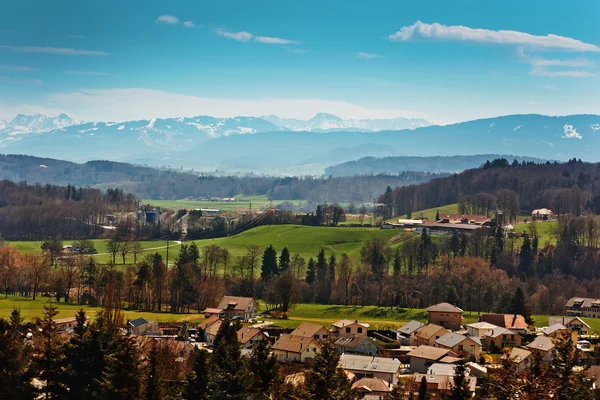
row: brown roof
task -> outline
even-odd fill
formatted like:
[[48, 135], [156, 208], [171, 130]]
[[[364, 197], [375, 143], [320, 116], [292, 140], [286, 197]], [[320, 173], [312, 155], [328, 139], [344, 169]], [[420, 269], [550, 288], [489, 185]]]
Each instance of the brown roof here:
[[356, 323], [366, 328], [369, 328], [370, 325], [368, 323], [360, 322], [356, 320], [350, 320], [344, 319], [346, 320], [341, 320], [334, 323], [333, 324], [334, 327], [338, 328], [342, 328]]
[[212, 315], [212, 316], [205, 320], [199, 324], [197, 326], [198, 329], [205, 329], [208, 327], [209, 327], [216, 322], [219, 321], [219, 317], [216, 315]]
[[564, 317], [559, 317], [561, 316], [557, 317], [549, 317], [549, 326], [556, 324], [561, 324], [566, 326], [570, 324], [575, 323], [581, 324], [585, 326], [589, 329], [590, 327], [587, 323], [580, 318], [576, 316]]
[[423, 339], [428, 340], [432, 337], [433, 337], [437, 334], [442, 330], [445, 331], [437, 336], [441, 336], [449, 332], [444, 328], [438, 325], [434, 324], [429, 324], [419, 328], [416, 332], [416, 336]]
[[207, 328], [205, 332], [206, 334], [210, 334], [211, 335], [216, 336], [223, 322], [223, 320], [218, 320]]
[[421, 358], [429, 360], [436, 361], [444, 357], [450, 353], [453, 353], [449, 349], [433, 347], [431, 346], [421, 345], [414, 350], [408, 353], [407, 356], [412, 357]]
[[293, 336], [289, 334], [282, 334], [275, 344], [272, 346], [272, 350], [276, 350], [285, 351], [296, 353], [301, 353], [305, 349], [310, 346], [315, 346], [319, 348], [321, 347], [317, 341], [312, 337], [308, 338], [299, 336]]
[[435, 305], [431, 306], [426, 309], [429, 312], [452, 312], [461, 313], [464, 311], [463, 310], [449, 303], [448, 303], [442, 302], [444, 303], [439, 303]]
[[508, 355], [511, 360], [516, 363], [520, 363], [526, 359], [531, 356], [531, 352], [529, 350], [521, 348], [515, 347], [513, 347], [510, 351]]
[[[76, 317], [66, 317], [68, 318], [54, 319], [53, 321], [54, 323], [59, 325], [61, 324], [76, 323], [77, 321]], [[89, 319], [87, 316], [86, 319]]]
[[328, 332], [328, 330], [325, 326], [306, 322], [299, 325], [295, 330], [291, 332], [291, 335], [297, 336], [308, 337], [314, 337], [319, 331], [324, 330]]
[[376, 344], [376, 339], [363, 335], [356, 335], [348, 334], [340, 336], [337, 341], [336, 339], [335, 345], [342, 346], [347, 349], [353, 349], [361, 345], [363, 342], [368, 341]]
[[594, 298], [573, 297], [566, 302], [566, 307], [578, 309], [583, 308], [600, 308], [600, 299]]
[[480, 318], [480, 322], [486, 322], [502, 327], [509, 329], [528, 329], [528, 325], [525, 320], [523, 316], [519, 314], [483, 314]]
[[217, 308], [206, 308], [203, 312], [203, 313], [208, 314], [219, 314], [224, 310]]
[[237, 334], [238, 342], [241, 344], [245, 344], [248, 342], [257, 335], [264, 335], [260, 329], [256, 328], [255, 328], [244, 327], [239, 330], [238, 330]]
[[251, 303], [255, 302], [253, 298], [247, 297], [225, 296], [223, 298], [217, 307], [218, 308], [223, 310], [228, 308], [228, 306], [232, 306], [234, 310], [241, 310], [246, 311]]
[[390, 392], [391, 390], [389, 386], [385, 381], [380, 378], [362, 378], [354, 383], [351, 389], [362, 390], [369, 392]]
[[545, 336], [538, 336], [535, 340], [528, 344], [527, 346], [529, 350], [538, 350], [543, 352], [547, 352], [552, 350], [554, 347], [554, 342], [552, 338]]

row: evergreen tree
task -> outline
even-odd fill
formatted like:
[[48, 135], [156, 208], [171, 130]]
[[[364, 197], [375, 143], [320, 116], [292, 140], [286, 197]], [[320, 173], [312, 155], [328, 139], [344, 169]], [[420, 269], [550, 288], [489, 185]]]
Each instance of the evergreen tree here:
[[15, 400], [26, 399], [33, 399], [33, 388], [30, 383], [32, 378], [28, 370], [30, 358], [30, 353], [29, 346], [23, 346], [23, 338], [20, 331], [23, 323], [19, 310], [15, 309], [11, 312], [10, 320], [0, 319], [0, 399], [11, 399]]
[[330, 343], [324, 343], [322, 350], [314, 359], [314, 363], [310, 370], [306, 372], [305, 387], [305, 398], [310, 399], [349, 400], [360, 399], [358, 393], [353, 390], [350, 382], [346, 377], [342, 370], [338, 367], [339, 359], [335, 352], [335, 347]]
[[61, 385], [62, 367], [64, 355], [63, 350], [58, 333], [58, 328], [53, 318], [59, 313], [54, 305], [45, 305], [42, 313], [43, 317], [40, 322], [41, 338], [36, 347], [33, 359], [33, 368], [37, 377], [46, 384], [37, 391], [47, 399], [53, 399], [58, 398], [65, 393], [65, 388]]
[[471, 394], [469, 388], [467, 377], [467, 369], [464, 360], [460, 360], [456, 365], [454, 370], [455, 372], [452, 385], [451, 390], [450, 400], [467, 400], [471, 398]]
[[245, 399], [250, 389], [248, 386], [248, 373], [244, 361], [242, 357], [239, 343], [237, 339], [237, 333], [236, 326], [227, 319], [222, 324], [216, 336], [214, 344], [214, 350], [211, 357], [210, 370], [210, 388], [212, 393], [210, 398], [215, 400], [219, 399], [241, 400]]
[[332, 292], [332, 287], [335, 281], [336, 277], [336, 271], [337, 261], [335, 256], [336, 255], [332, 253], [329, 259], [328, 272], [328, 292], [330, 296]]
[[306, 283], [312, 286], [312, 285], [315, 281], [316, 277], [316, 264], [313, 258], [311, 257], [308, 262], [307, 267], [306, 279]]
[[436, 210], [435, 221], [439, 221], [440, 219], [440, 215], [439, 210]]
[[287, 247], [284, 247], [281, 252], [279, 260], [279, 273], [286, 271], [290, 266], [290, 253]]
[[200, 254], [195, 242], [192, 242], [188, 248], [188, 252], [187, 254], [189, 261], [194, 263], [197, 265], [200, 259]]
[[394, 254], [393, 267], [393, 273], [395, 277], [399, 277], [401, 274], [402, 263], [401, 262], [401, 255], [400, 248], [397, 248]]
[[157, 348], [153, 348], [150, 353], [148, 360], [148, 371], [146, 377], [146, 387], [144, 393], [144, 400], [161, 400], [164, 396], [164, 389], [162, 380], [160, 376], [158, 367], [159, 361], [159, 356]]
[[206, 400], [210, 398], [209, 389], [209, 382], [210, 378], [209, 371], [209, 355], [207, 351], [196, 349], [192, 355], [193, 362], [189, 374], [188, 372], [185, 398], [189, 400]]
[[254, 400], [269, 400], [278, 378], [278, 362], [275, 355], [271, 354], [264, 341], [260, 341], [258, 345], [253, 350], [249, 357], [247, 365], [250, 376], [250, 386], [252, 390], [251, 398]]
[[269, 245], [265, 250], [263, 254], [262, 263], [261, 277], [264, 282], [268, 283], [278, 272], [277, 258], [277, 254], [273, 246]]
[[450, 241], [450, 250], [455, 257], [459, 255], [460, 251], [460, 239], [457, 231], [453, 231]]
[[525, 234], [521, 248], [520, 254], [519, 269], [520, 273], [527, 277], [531, 276], [533, 265], [534, 259], [532, 250], [531, 246], [531, 242], [528, 235]]
[[316, 302], [322, 304], [328, 303], [329, 297], [328, 286], [329, 288], [328, 271], [328, 267], [325, 253], [323, 249], [321, 249], [318, 254], [317, 258], [316, 267], [316, 281], [317, 285]]
[[511, 300], [510, 307], [510, 314], [519, 314], [523, 316], [528, 324], [532, 324], [533, 323], [529, 309], [526, 303], [525, 296], [523, 290], [518, 286], [514, 295]]
[[418, 400], [428, 400], [429, 398], [427, 387], [427, 381], [425, 376], [423, 376], [420, 382], [420, 383], [418, 391]]
[[463, 232], [460, 237], [460, 256], [465, 256], [467, 252], [468, 239], [466, 234]]

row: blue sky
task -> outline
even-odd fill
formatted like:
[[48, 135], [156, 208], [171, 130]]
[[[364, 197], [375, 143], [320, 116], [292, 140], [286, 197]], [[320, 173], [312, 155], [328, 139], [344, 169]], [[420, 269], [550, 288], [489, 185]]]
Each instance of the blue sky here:
[[20, 0], [5, 3], [0, 14], [0, 118], [9, 119], [18, 113], [44, 112], [51, 115], [63, 112], [83, 120], [120, 120], [176, 116], [207, 115], [219, 116], [276, 114], [283, 117], [309, 118], [317, 112], [330, 112], [346, 118], [423, 117], [439, 124], [513, 113], [538, 113], [554, 115], [600, 112], [599, 79], [600, 31], [597, 27], [600, 2], [593, 0], [576, 2], [507, 0], [500, 2], [464, 1], [254, 1], [61, 1], [57, 2]]

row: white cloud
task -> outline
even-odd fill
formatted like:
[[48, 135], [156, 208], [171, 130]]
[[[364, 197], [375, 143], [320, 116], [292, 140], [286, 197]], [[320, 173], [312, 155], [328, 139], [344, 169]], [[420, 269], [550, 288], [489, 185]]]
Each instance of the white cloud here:
[[357, 55], [357, 57], [364, 59], [376, 59], [383, 58], [379, 55], [363, 52], [358, 52]]
[[549, 59], [528, 55], [523, 48], [519, 48], [517, 53], [521, 61], [531, 65], [530, 75], [554, 77], [576, 77], [581, 78], [594, 76], [594, 74], [584, 69], [595, 68], [595, 63], [585, 58], [567, 59]]
[[0, 76], [0, 81], [4, 82], [8, 82], [13, 84], [30, 85], [39, 85], [43, 84], [43, 81], [36, 79], [15, 79], [10, 77], [4, 76]]
[[207, 115], [218, 117], [249, 116], [259, 116], [269, 114], [275, 114], [284, 118], [295, 118], [308, 119], [320, 112], [330, 113], [345, 118], [386, 118], [405, 117], [428, 118], [425, 113], [399, 109], [374, 109], [343, 101], [316, 99], [260, 98], [253, 100], [245, 100], [214, 98], [191, 96], [140, 88], [128, 88], [126, 89], [97, 89], [91, 90], [83, 89], [76, 92], [51, 94], [47, 99], [48, 103], [73, 117], [84, 120], [122, 121], [155, 118], [180, 117]]
[[16, 52], [37, 53], [42, 53], [62, 55], [84, 55], [103, 56], [107, 54], [103, 51], [87, 50], [67, 48], [63, 48], [44, 46], [19, 46], [1, 45], [0, 49], [4, 49], [9, 50]]
[[594, 133], [599, 130], [600, 130], [600, 124], [594, 124], [590, 125], [590, 127], [594, 132]]
[[576, 128], [572, 125], [565, 124], [563, 128], [564, 132], [564, 134], [561, 138], [569, 139], [574, 138], [578, 139], [582, 139], [582, 135], [578, 133], [577, 134]]
[[22, 71], [32, 71], [37, 69], [32, 67], [27, 66], [7, 65], [0, 65], [0, 70]]
[[254, 38], [256, 42], [270, 44], [279, 44], [283, 45], [294, 44], [300, 44], [300, 42], [298, 41], [291, 40], [274, 37], [258, 36]]
[[223, 37], [243, 42], [246, 42], [253, 38], [253, 36], [251, 33], [243, 31], [241, 32], [228, 32], [220, 28], [216, 30], [217, 34]]
[[552, 77], [571, 77], [580, 78], [591, 77], [595, 75], [588, 71], [576, 70], [554, 71], [550, 71], [544, 68], [533, 68], [530, 72], [531, 75], [545, 76]]
[[300, 44], [301, 42], [293, 40], [283, 39], [283, 38], [263, 36], [256, 36], [251, 33], [245, 31], [237, 32], [229, 32], [220, 28], [215, 31], [218, 35], [226, 38], [236, 40], [242, 42], [247, 42], [252, 39], [256, 42], [266, 44], [276, 44], [283, 45], [296, 44]]
[[194, 28], [195, 26], [195, 24], [191, 21], [186, 21], [182, 24], [186, 27], [189, 28]]
[[100, 76], [107, 76], [110, 74], [105, 72], [89, 71], [69, 70], [67, 71], [65, 71], [65, 73], [73, 75], [81, 75]]
[[157, 23], [172, 24], [177, 24], [179, 23], [179, 19], [177, 17], [170, 15], [160, 15], [156, 20], [155, 22]]
[[549, 146], [550, 147], [554, 147], [554, 143], [545, 141], [543, 141], [541, 142]]
[[541, 36], [518, 31], [506, 30], [500, 30], [476, 29], [464, 26], [448, 26], [437, 23], [429, 24], [418, 21], [412, 25], [403, 27], [398, 31], [388, 36], [388, 39], [394, 41], [407, 41], [416, 36], [427, 38], [432, 38], [450, 40], [468, 41], [484, 43], [510, 44], [515, 45], [538, 48], [547, 48], [568, 50], [586, 52], [600, 52], [600, 47], [571, 38], [552, 34]]

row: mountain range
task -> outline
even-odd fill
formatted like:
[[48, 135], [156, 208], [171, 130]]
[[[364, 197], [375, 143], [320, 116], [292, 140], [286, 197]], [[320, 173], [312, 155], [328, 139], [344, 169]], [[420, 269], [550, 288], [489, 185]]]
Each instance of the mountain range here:
[[308, 120], [302, 120], [290, 118], [281, 118], [275, 115], [270, 115], [262, 116], [261, 118], [287, 130], [298, 131], [313, 131], [318, 132], [341, 131], [372, 131], [414, 129], [432, 125], [431, 123], [423, 119], [404, 118], [382, 119], [365, 119], [357, 120], [353, 119], [345, 120], [334, 115], [324, 113], [320, 113]]
[[415, 126], [416, 120], [344, 120], [328, 114], [319, 114], [308, 121], [284, 119], [273, 116], [224, 118], [207, 117], [173, 118], [118, 122], [83, 122], [75, 121], [63, 114], [55, 118], [40, 116], [19, 116], [0, 130], [0, 151], [5, 153], [24, 154], [83, 162], [96, 159], [105, 159], [157, 166], [181, 167], [212, 171], [217, 169], [232, 173], [249, 172], [283, 175], [323, 174], [326, 167], [366, 157], [415, 156], [453, 156], [457, 154], [509, 154], [553, 160], [564, 160], [575, 157], [590, 161], [600, 161], [600, 115], [575, 115], [555, 117], [540, 115], [513, 115], [470, 121], [444, 126], [427, 126], [414, 129], [395, 129], [378, 130], [388, 124], [401, 124]]

